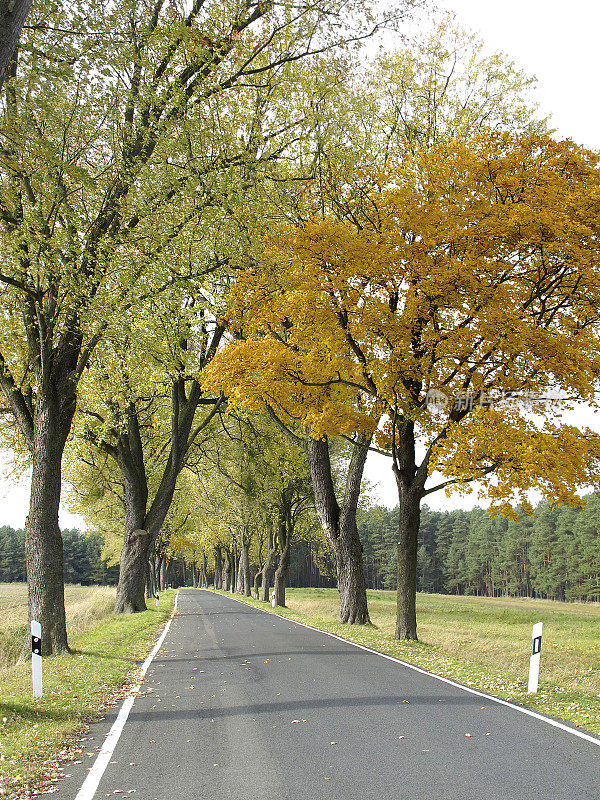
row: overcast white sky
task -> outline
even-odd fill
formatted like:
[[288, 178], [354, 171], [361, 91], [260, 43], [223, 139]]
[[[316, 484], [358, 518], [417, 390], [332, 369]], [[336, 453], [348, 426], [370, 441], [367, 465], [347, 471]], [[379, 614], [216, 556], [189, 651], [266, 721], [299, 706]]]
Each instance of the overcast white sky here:
[[[538, 77], [538, 98], [543, 113], [551, 114], [551, 121], [560, 136], [570, 138], [593, 149], [600, 149], [600, 104], [598, 100], [598, 34], [600, 30], [600, 6], [593, 0], [571, 0], [567, 3], [554, 0], [503, 0], [497, 3], [486, 0], [437, 0], [439, 7], [455, 11], [460, 22], [465, 26], [477, 31], [492, 50], [504, 50], [519, 66]], [[0, 480], [0, 524], [23, 525], [28, 506], [28, 485]], [[372, 455], [367, 470], [367, 478], [380, 484], [374, 496], [381, 502], [392, 507], [396, 502], [396, 492], [388, 459]], [[472, 502], [455, 498], [446, 499], [441, 492], [428, 498], [430, 507], [445, 509], [471, 506]], [[65, 511], [61, 516], [62, 526], [79, 525], [81, 520]]]

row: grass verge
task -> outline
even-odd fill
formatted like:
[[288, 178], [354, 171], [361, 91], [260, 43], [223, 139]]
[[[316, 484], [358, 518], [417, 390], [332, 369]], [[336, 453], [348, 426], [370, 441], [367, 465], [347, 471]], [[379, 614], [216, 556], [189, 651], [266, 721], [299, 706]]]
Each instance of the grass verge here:
[[0, 794], [12, 798], [32, 797], [47, 789], [60, 773], [60, 761], [68, 759], [87, 723], [121, 698], [135, 681], [141, 662], [172, 611], [175, 590], [161, 594], [160, 608], [151, 607], [144, 613], [106, 617], [84, 632], [70, 638], [70, 645], [74, 652], [69, 655], [46, 658], [43, 665], [43, 698], [34, 700], [31, 695], [31, 664], [17, 664], [0, 676], [0, 734]]
[[[320, 589], [287, 589], [286, 594], [287, 608], [273, 608], [268, 604], [235, 594], [236, 599], [392, 656], [431, 672], [565, 721], [600, 736], [600, 662], [596, 656], [600, 643], [597, 634], [600, 608], [543, 601], [507, 601], [502, 603], [495, 599], [433, 595], [419, 595], [418, 601], [421, 642], [404, 642], [393, 639], [393, 592], [368, 592], [370, 614], [375, 623], [371, 626], [348, 626], [335, 621], [339, 609], [336, 590]], [[527, 680], [532, 621], [544, 621], [544, 648], [542, 652], [542, 677], [537, 695], [527, 695]], [[595, 633], [591, 654], [584, 658], [574, 643], [587, 638]]]
[[[11, 669], [18, 660], [27, 628], [27, 604], [28, 600], [26, 583], [0, 583], [0, 682], [6, 669]], [[116, 586], [94, 586], [66, 585], [65, 590], [65, 605], [67, 629], [69, 639], [81, 633], [93, 625], [99, 620], [112, 614], [116, 595]]]

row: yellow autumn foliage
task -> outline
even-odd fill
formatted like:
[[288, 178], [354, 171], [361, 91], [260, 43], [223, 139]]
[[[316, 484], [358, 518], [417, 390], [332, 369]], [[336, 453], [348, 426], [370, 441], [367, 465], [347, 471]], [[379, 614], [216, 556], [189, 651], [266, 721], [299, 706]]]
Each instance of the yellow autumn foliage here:
[[[273, 225], [255, 253], [255, 266], [243, 272], [233, 292], [227, 317], [241, 339], [225, 349], [207, 369], [206, 384], [227, 393], [232, 405], [259, 411], [267, 405], [309, 426], [314, 437], [376, 430], [376, 445], [390, 453], [400, 424], [412, 421], [430, 473], [436, 469], [460, 483], [487, 476], [489, 494], [499, 506], [534, 486], [561, 501], [574, 500], [576, 485], [597, 483], [598, 435], [566, 426], [557, 416], [562, 407], [558, 402], [533, 417], [523, 396], [566, 396], [594, 404], [600, 369], [598, 330], [600, 299], [600, 173], [598, 155], [572, 143], [537, 134], [522, 138], [506, 133], [488, 131], [464, 140], [455, 139], [423, 150], [407, 147], [382, 169], [366, 170], [345, 180], [343, 189], [305, 190], [304, 217], [294, 225]], [[448, 397], [447, 407], [432, 410], [426, 402], [431, 389]]]

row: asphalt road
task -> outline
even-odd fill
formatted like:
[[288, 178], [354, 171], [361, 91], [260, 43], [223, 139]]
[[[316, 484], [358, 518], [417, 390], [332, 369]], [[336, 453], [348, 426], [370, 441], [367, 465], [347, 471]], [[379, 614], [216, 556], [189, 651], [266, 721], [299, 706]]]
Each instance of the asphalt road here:
[[[130, 796], [138, 800], [318, 800], [600, 800], [600, 747], [541, 721], [332, 638], [211, 592], [183, 589], [171, 628], [150, 667], [94, 798]], [[57, 798], [75, 798], [117, 712], [91, 727], [79, 764], [66, 764], [67, 777], [58, 784]]]

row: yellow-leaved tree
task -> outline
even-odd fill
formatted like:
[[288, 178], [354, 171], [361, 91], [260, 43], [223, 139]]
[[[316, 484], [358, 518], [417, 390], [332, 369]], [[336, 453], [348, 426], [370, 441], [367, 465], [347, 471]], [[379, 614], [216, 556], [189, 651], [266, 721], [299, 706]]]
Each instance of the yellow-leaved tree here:
[[[231, 404], [257, 410], [267, 405], [304, 422], [311, 432], [317, 457], [321, 436], [373, 436], [374, 445], [391, 457], [399, 499], [397, 638], [416, 639], [416, 562], [421, 500], [440, 488], [466, 488], [473, 481], [481, 481], [494, 505], [507, 512], [512, 502], [524, 502], [532, 487], [559, 502], [577, 502], [577, 487], [598, 483], [599, 435], [564, 423], [560, 417], [564, 402], [532, 406], [532, 398], [561, 397], [594, 402], [600, 368], [597, 341], [600, 300], [600, 173], [597, 154], [544, 135], [519, 136], [487, 130], [465, 140], [454, 139], [422, 150], [409, 144], [380, 170], [355, 171], [304, 195], [305, 222], [273, 228], [254, 264], [239, 280], [228, 312], [232, 323], [244, 331], [245, 340], [230, 344], [210, 365], [206, 382], [228, 394]], [[444, 476], [433, 486], [428, 479], [436, 470]]]

